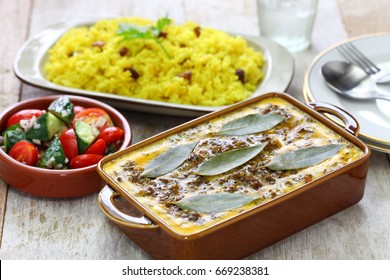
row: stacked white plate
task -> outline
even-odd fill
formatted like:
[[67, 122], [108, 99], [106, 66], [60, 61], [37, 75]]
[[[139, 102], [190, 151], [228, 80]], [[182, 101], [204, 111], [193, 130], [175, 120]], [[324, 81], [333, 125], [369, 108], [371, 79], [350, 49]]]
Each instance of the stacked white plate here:
[[[336, 60], [346, 61], [337, 49], [338, 46], [347, 42], [351, 42], [363, 53], [378, 66], [382, 69], [390, 72], [390, 53], [389, 49], [390, 43], [390, 34], [376, 34], [350, 39], [340, 43], [325, 50], [316, 57], [309, 68], [305, 76], [304, 87], [304, 94], [306, 101], [311, 102], [316, 101], [327, 102], [337, 106], [346, 110], [357, 119], [360, 125], [360, 132], [359, 137], [369, 146], [375, 150], [390, 153], [390, 101], [377, 99], [378, 100], [354, 100], [340, 95], [336, 93], [327, 86], [321, 72], [321, 68], [326, 62]], [[377, 85], [388, 91], [390, 96], [390, 84], [388, 85]], [[334, 119], [337, 123], [339, 120]]]

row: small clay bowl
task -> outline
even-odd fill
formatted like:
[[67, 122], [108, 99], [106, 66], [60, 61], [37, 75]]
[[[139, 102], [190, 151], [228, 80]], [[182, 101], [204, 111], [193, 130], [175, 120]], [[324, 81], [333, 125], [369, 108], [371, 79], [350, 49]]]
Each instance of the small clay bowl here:
[[[13, 187], [21, 191], [31, 195], [52, 198], [65, 198], [78, 197], [97, 192], [104, 186], [104, 182], [98, 174], [96, 164], [83, 168], [63, 170], [54, 170], [28, 166], [17, 161], [12, 158], [0, 148], [0, 178]], [[73, 104], [89, 108], [93, 107], [104, 109], [110, 116], [114, 124], [124, 130], [124, 138], [119, 151], [131, 144], [132, 136], [131, 128], [124, 116], [115, 109], [108, 105], [99, 101], [83, 97], [68, 95]], [[50, 103], [62, 95], [51, 95], [49, 96], [34, 98], [22, 101], [4, 110], [0, 115], [0, 133], [6, 129], [6, 122], [11, 115], [23, 109], [47, 109]]]

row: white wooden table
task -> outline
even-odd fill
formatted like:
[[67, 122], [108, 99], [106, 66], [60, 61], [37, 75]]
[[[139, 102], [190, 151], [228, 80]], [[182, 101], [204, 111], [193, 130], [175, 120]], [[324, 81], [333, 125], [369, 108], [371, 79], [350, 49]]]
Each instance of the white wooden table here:
[[[115, 15], [138, 16], [153, 19], [166, 15], [178, 22], [192, 20], [202, 25], [249, 35], [259, 35], [255, 0], [226, 1], [212, 0], [147, 0], [137, 1], [123, 0], [119, 1], [91, 0], [0, 0], [0, 29], [2, 33], [0, 45], [0, 111], [21, 99], [51, 94], [52, 92], [32, 87], [22, 83], [14, 76], [12, 68], [13, 59], [17, 51], [28, 37], [56, 22], [91, 15]], [[29, 196], [10, 187], [0, 180], [0, 212], [2, 229], [0, 259], [149, 259], [148, 255], [143, 252], [105, 218], [97, 203], [97, 194], [75, 199], [46, 199]], [[249, 259], [390, 259], [390, 169], [388, 156], [382, 153], [373, 152], [368, 175], [365, 197], [360, 203], [249, 257]], [[295, 73], [292, 83], [286, 92], [303, 101], [302, 91], [304, 74], [310, 62], [320, 51], [337, 42], [348, 37], [344, 27], [336, 0], [320, 0], [314, 29], [312, 49], [294, 54], [295, 62]], [[132, 126], [136, 142], [188, 120], [187, 118], [171, 117], [127, 111], [123, 111]]]

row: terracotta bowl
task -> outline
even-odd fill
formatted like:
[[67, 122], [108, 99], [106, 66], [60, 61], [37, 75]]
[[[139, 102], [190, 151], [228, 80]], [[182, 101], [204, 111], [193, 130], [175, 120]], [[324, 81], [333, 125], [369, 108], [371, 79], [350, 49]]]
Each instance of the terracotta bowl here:
[[[29, 166], [20, 163], [9, 156], [0, 148], [0, 178], [13, 187], [21, 191], [37, 196], [56, 198], [67, 198], [83, 196], [99, 191], [103, 187], [104, 182], [98, 174], [96, 164], [91, 166], [77, 169], [61, 170], [53, 170]], [[83, 97], [73, 96], [68, 96], [74, 105], [79, 105], [87, 108], [94, 107], [104, 109], [110, 116], [114, 124], [124, 130], [124, 139], [120, 149], [121, 150], [131, 144], [132, 136], [131, 129], [125, 117], [112, 107], [95, 100]], [[52, 96], [39, 97], [26, 100], [9, 107], [0, 114], [0, 131], [3, 132], [6, 128], [6, 123], [9, 117], [16, 112], [25, 109], [47, 109], [50, 103], [54, 100], [60, 97], [60, 95], [50, 95]]]

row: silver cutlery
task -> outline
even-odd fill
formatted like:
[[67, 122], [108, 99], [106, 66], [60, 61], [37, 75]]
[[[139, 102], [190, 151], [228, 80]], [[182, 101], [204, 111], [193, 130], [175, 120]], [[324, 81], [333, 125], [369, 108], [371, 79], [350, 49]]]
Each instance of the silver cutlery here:
[[377, 87], [373, 79], [362, 69], [354, 64], [343, 61], [330, 61], [323, 65], [321, 69], [323, 75], [329, 87], [339, 94], [350, 98], [362, 100], [371, 99], [382, 99], [390, 101], [390, 93]]
[[337, 48], [343, 56], [350, 62], [355, 64], [362, 68], [366, 73], [372, 76], [375, 82], [379, 84], [384, 83], [390, 83], [390, 73], [387, 72], [381, 69], [359, 50], [356, 46], [349, 42], [341, 45]]

